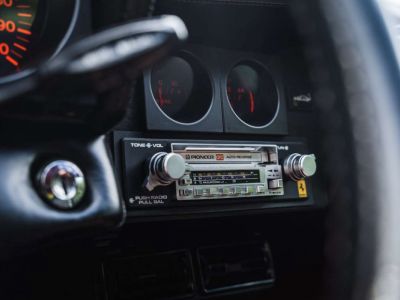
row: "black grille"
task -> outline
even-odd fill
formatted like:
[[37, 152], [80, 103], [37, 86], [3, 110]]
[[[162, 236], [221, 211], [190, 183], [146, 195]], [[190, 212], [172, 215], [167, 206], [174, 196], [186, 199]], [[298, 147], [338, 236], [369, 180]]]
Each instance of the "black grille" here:
[[202, 248], [198, 250], [198, 259], [200, 264], [203, 289], [207, 292], [221, 291], [230, 289], [247, 287], [259, 285], [271, 285], [274, 281], [274, 275], [271, 256], [267, 244], [242, 244], [240, 245], [234, 245], [215, 247]]
[[193, 295], [194, 289], [193, 273], [190, 255], [187, 251], [179, 252], [167, 253], [149, 256], [137, 257], [121, 259], [114, 261], [109, 264], [105, 265], [105, 273], [108, 286], [108, 290], [109, 298], [113, 300], [140, 300], [182, 298]]

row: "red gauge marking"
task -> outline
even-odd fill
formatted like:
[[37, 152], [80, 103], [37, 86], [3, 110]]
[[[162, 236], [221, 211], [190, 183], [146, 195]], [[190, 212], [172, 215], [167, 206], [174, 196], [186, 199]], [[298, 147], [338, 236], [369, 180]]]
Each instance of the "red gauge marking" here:
[[27, 35], [32, 35], [31, 31], [25, 29], [19, 28], [16, 30], [20, 33]]
[[29, 43], [30, 41], [20, 36], [17, 36], [17, 39], [26, 43]]
[[12, 74], [20, 71], [20, 66], [24, 67], [27, 61], [30, 57], [32, 39], [36, 32], [32, 30], [37, 14], [38, 4], [40, 0], [0, 0], [0, 59], [4, 56], [4, 60], [0, 62], [1, 67], [0, 70], [0, 76]]
[[20, 66], [19, 65], [19, 63], [14, 59], [10, 56], [5, 56], [6, 60], [16, 67]]
[[32, 16], [32, 14], [26, 13], [19, 13], [17, 14], [20, 18], [21, 17], [31, 18]]
[[13, 50], [11, 50], [11, 53], [18, 57], [18, 58], [22, 59], [24, 57], [22, 55], [17, 52]]
[[255, 100], [254, 93], [251, 91], [249, 91], [250, 103], [250, 112], [253, 113], [255, 112]]
[[23, 51], [27, 51], [27, 48], [23, 46], [18, 43], [13, 43], [13, 45], [17, 48], [18, 48]]
[[32, 24], [28, 22], [20, 21], [18, 21], [19, 24], [28, 26], [32, 26]]

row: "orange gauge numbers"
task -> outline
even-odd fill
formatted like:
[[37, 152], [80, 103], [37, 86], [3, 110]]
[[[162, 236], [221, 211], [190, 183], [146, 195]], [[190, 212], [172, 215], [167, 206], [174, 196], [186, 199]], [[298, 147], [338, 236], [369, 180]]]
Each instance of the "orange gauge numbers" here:
[[8, 75], [20, 71], [20, 68], [27, 56], [29, 57], [32, 40], [32, 28], [35, 18], [39, 0], [0, 0], [0, 75]]

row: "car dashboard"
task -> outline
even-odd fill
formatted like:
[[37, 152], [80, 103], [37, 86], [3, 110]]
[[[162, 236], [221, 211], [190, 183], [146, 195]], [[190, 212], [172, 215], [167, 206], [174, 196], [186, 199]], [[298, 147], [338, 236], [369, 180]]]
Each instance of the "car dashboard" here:
[[[11, 167], [4, 157], [3, 171], [13, 167], [15, 174], [23, 174], [23, 188], [15, 194], [10, 186], [2, 187], [17, 203], [21, 194], [29, 194], [32, 201], [10, 206], [10, 211], [23, 211], [28, 229], [20, 227], [15, 236], [26, 235], [27, 241], [36, 240], [33, 249], [26, 249], [4, 264], [11, 273], [2, 272], [0, 278], [7, 282], [6, 293], [18, 299], [57, 298], [126, 300], [133, 299], [286, 299], [295, 295], [301, 299], [315, 299], [319, 293], [324, 247], [323, 225], [328, 203], [326, 191], [324, 147], [321, 143], [320, 117], [314, 103], [319, 94], [313, 88], [313, 77], [327, 76], [310, 69], [302, 33], [308, 28], [300, 28], [286, 0], [252, 1], [196, 0], [90, 1], [0, 0], [0, 87], [15, 87], [23, 96], [20, 101], [4, 102], [0, 113], [3, 126], [14, 130], [4, 134], [12, 150], [24, 145], [13, 157], [21, 163]], [[131, 78], [126, 68], [88, 76], [72, 68], [58, 68], [50, 63], [72, 45], [94, 34], [126, 23], [167, 15], [178, 16], [185, 23], [189, 34], [187, 42]], [[24, 90], [37, 84], [40, 88], [24, 94]], [[44, 225], [55, 224], [49, 232], [43, 234]], [[4, 95], [13, 95], [15, 89], [4, 89]], [[32, 221], [32, 215], [40, 216], [40, 222]], [[82, 82], [91, 84], [91, 89], [84, 89]], [[69, 172], [75, 181], [62, 177]], [[96, 64], [88, 58], [80, 63]], [[82, 227], [90, 231], [89, 236], [81, 231]], [[32, 74], [40, 74], [32, 81]], [[100, 232], [97, 227], [108, 228]]]
[[[312, 170], [308, 170], [314, 175], [316, 168], [317, 146], [313, 145], [320, 133], [314, 126], [318, 119], [313, 106], [313, 92], [300, 37], [288, 7], [283, 3], [266, 3], [262, 5], [191, 2], [165, 1], [155, 8], [154, 14], [173, 14], [183, 18], [190, 32], [189, 42], [172, 56], [146, 71], [136, 89], [132, 102], [138, 102], [135, 97], [140, 98], [140, 103], [132, 104], [126, 118], [111, 134], [116, 169], [122, 183], [128, 214], [138, 217], [183, 217], [189, 215], [260, 212], [269, 212], [284, 209], [295, 209], [304, 210], [324, 207], [326, 203], [321, 178], [301, 174], [293, 175], [290, 167], [298, 161], [308, 160]], [[148, 161], [160, 152], [180, 154], [190, 170], [175, 184], [162, 185], [150, 192], [143, 187], [146, 180], [154, 178], [158, 174], [149, 174]], [[246, 21], [253, 18], [255, 29]], [[270, 156], [262, 160], [257, 159], [257, 155]], [[207, 21], [202, 17], [209, 14]], [[265, 17], [257, 19], [257, 14]]]

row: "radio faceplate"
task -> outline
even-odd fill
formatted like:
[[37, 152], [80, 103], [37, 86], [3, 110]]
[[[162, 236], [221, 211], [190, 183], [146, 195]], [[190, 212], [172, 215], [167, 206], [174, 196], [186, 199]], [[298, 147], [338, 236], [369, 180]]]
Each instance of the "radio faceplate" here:
[[249, 144], [244, 145], [236, 144], [223, 144], [219, 145], [211, 144], [200, 144], [172, 143], [171, 148], [172, 152], [180, 155], [185, 160], [186, 166], [186, 171], [184, 176], [180, 180], [176, 181], [176, 198], [181, 201], [188, 200], [221, 199], [244, 198], [275, 196], [280, 196], [284, 195], [282, 169], [279, 164], [278, 149], [276, 145]]
[[[224, 210], [255, 208], [303, 206], [313, 204], [313, 194], [310, 179], [302, 180], [295, 182], [283, 175], [283, 165], [286, 158], [295, 153], [308, 153], [307, 149], [303, 142], [273, 142], [267, 143], [206, 141], [172, 140], [139, 138], [133, 137], [125, 138], [121, 137], [120, 144], [122, 148], [121, 164], [125, 201], [129, 210], [146, 209], [151, 209], [154, 213], [167, 208], [177, 212], [177, 209], [184, 211], [191, 210], [200, 212], [211, 206], [217, 211], [219, 206]], [[149, 175], [149, 163], [151, 158], [162, 153], [179, 155], [184, 159], [186, 167], [183, 177], [176, 181], [172, 181], [168, 184], [156, 186], [151, 192], [146, 187], [146, 179]]]

